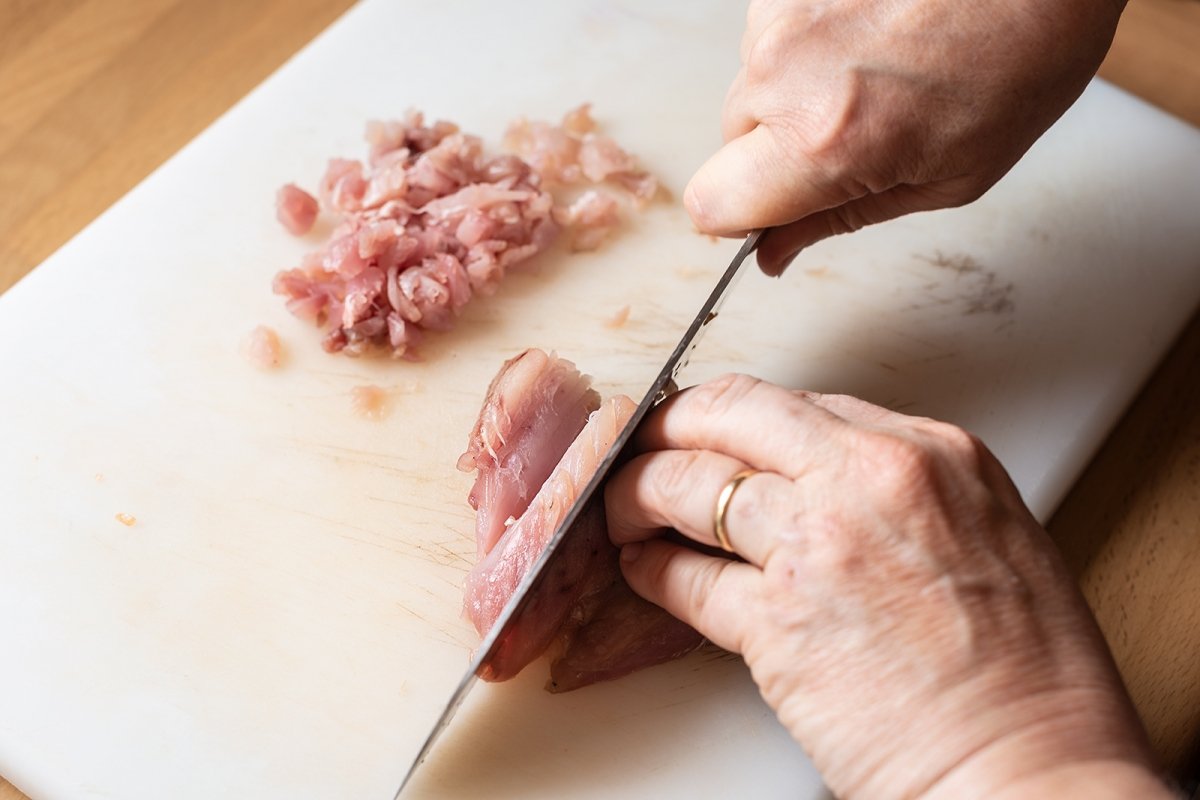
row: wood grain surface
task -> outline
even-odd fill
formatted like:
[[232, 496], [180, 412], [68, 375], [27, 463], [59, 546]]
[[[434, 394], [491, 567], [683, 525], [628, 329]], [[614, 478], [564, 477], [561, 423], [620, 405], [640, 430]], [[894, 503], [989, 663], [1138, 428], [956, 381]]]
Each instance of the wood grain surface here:
[[[243, 96], [352, 3], [343, 0], [0, 0], [0, 237], [0, 293], [8, 288]], [[1049, 525], [1097, 615], [1165, 767], [1181, 778], [1193, 774], [1200, 751], [1200, 581], [1195, 580], [1200, 564], [1200, 400], [1200, 316], [1187, 329]], [[1200, 126], [1200, 0], [1132, 0], [1101, 76]], [[0, 777], [0, 800], [19, 800], [26, 797]], [[0, 659], [14, 656], [5, 652], [0, 632]]]

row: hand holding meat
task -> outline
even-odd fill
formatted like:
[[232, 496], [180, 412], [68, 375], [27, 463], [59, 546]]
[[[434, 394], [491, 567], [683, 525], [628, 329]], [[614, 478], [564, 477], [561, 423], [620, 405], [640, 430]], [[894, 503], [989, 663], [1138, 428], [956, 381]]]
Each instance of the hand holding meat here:
[[947, 0], [838, 0], [753, 0], [741, 50], [742, 66], [727, 96], [721, 123], [726, 144], [695, 174], [683, 198], [698, 228], [718, 235], [780, 225], [759, 247], [759, 263], [767, 273], [778, 274], [800, 249], [820, 239], [913, 212], [966, 204], [991, 187], [1080, 94], [1110, 46], [1122, 0], [986, 0], [972, 4]]
[[[853, 398], [793, 392], [740, 375], [678, 393], [652, 412], [637, 437], [641, 453], [610, 480], [605, 494], [610, 536], [621, 547], [621, 571], [634, 591], [671, 612], [717, 644], [743, 655], [766, 701], [814, 760], [835, 793], [842, 798], [1052, 797], [1087, 785], [1090, 797], [1169, 796], [1152, 776], [1144, 734], [1093, 620], [1046, 534], [1030, 514], [1002, 467], [978, 440], [951, 425], [894, 413]], [[724, 531], [740, 560], [718, 557], [662, 538], [672, 529], [702, 544], [716, 546], [714, 511], [720, 494], [725, 496]], [[730, 493], [721, 489], [748, 469], [755, 470]]]

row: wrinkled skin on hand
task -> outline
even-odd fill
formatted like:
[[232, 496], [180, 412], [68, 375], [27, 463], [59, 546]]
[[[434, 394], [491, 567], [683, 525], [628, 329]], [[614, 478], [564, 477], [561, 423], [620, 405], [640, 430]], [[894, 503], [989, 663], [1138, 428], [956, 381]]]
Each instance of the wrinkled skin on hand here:
[[1081, 93], [1110, 46], [1123, 1], [1114, 0], [752, 0], [741, 50], [742, 67], [729, 90], [721, 120], [725, 146], [697, 171], [683, 198], [699, 230], [730, 236], [753, 228], [776, 227], [759, 246], [759, 263], [768, 274], [779, 274], [799, 250], [820, 239], [913, 212], [962, 205], [979, 197], [1004, 174]]
[[[1052, 797], [1062, 788], [1096, 784], [1093, 796], [1167, 796], [1153, 776], [1143, 732], [1098, 629], [1046, 533], [1031, 515], [999, 462], [978, 439], [952, 425], [895, 413], [849, 397], [794, 392], [743, 376], [732, 376], [676, 394], [650, 413], [635, 442], [641, 453], [610, 480], [606, 493], [610, 537], [623, 548], [622, 569], [632, 589], [687, 621], [714, 643], [743, 655], [764, 698], [812, 759], [840, 798]], [[714, 501], [732, 475], [749, 467], [763, 471], [743, 480], [728, 506], [727, 527], [739, 560], [717, 557], [661, 538], [669, 529], [712, 546]]]

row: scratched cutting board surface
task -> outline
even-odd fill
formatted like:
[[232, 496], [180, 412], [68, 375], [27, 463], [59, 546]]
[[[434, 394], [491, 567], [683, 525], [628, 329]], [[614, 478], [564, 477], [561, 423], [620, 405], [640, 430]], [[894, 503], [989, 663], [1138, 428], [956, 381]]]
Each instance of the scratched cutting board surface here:
[[[734, 3], [522, 3], [377, 3], [362, 4], [0, 300], [0, 637], [0, 772], [35, 798], [389, 798], [463, 668], [477, 637], [460, 615], [460, 583], [473, 558], [467, 477], [452, 469], [489, 378], [502, 360], [530, 344], [559, 350], [596, 377], [601, 392], [641, 394], [735, 247], [695, 235], [677, 202], [663, 202], [629, 221], [618, 240], [596, 254], [547, 253], [490, 299], [472, 304], [454, 332], [431, 338], [420, 364], [328, 356], [269, 291], [271, 276], [316, 243], [287, 236], [273, 219], [273, 189], [292, 178], [312, 188], [329, 155], [360, 156], [362, 123], [416, 106], [495, 141], [514, 114], [552, 118], [588, 99], [605, 129], [642, 158], [677, 198], [693, 169], [719, 144], [717, 114], [735, 62], [742, 10]], [[1034, 510], [1045, 519], [1198, 302], [1200, 286], [1200, 133], [1099, 82], [1000, 185], [972, 207], [909, 218], [811, 248], [781, 281], [747, 275], [684, 376], [690, 382], [733, 368], [806, 388], [855, 393], [902, 410], [949, 418], [981, 434], [1008, 466]], [[760, 701], [743, 665], [706, 651], [621, 681], [558, 697], [543, 693], [541, 665], [507, 685], [478, 687], [411, 790], [417, 797], [615, 797], [822, 797], [818, 775]], [[260, 322], [279, 329], [287, 362], [275, 373], [254, 372], [237, 354], [243, 335]], [[390, 415], [374, 422], [351, 413], [350, 389], [369, 382], [390, 389]], [[613, 330], [603, 323], [628, 304], [629, 323]]]

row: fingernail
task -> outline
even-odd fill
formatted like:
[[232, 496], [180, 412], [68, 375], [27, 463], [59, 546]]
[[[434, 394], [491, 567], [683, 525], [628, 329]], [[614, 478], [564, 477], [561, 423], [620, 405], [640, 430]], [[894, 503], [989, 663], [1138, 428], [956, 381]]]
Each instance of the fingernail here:
[[644, 542], [633, 542], [622, 547], [620, 555], [620, 560], [626, 563], [631, 563], [637, 560], [641, 554], [644, 548]]

